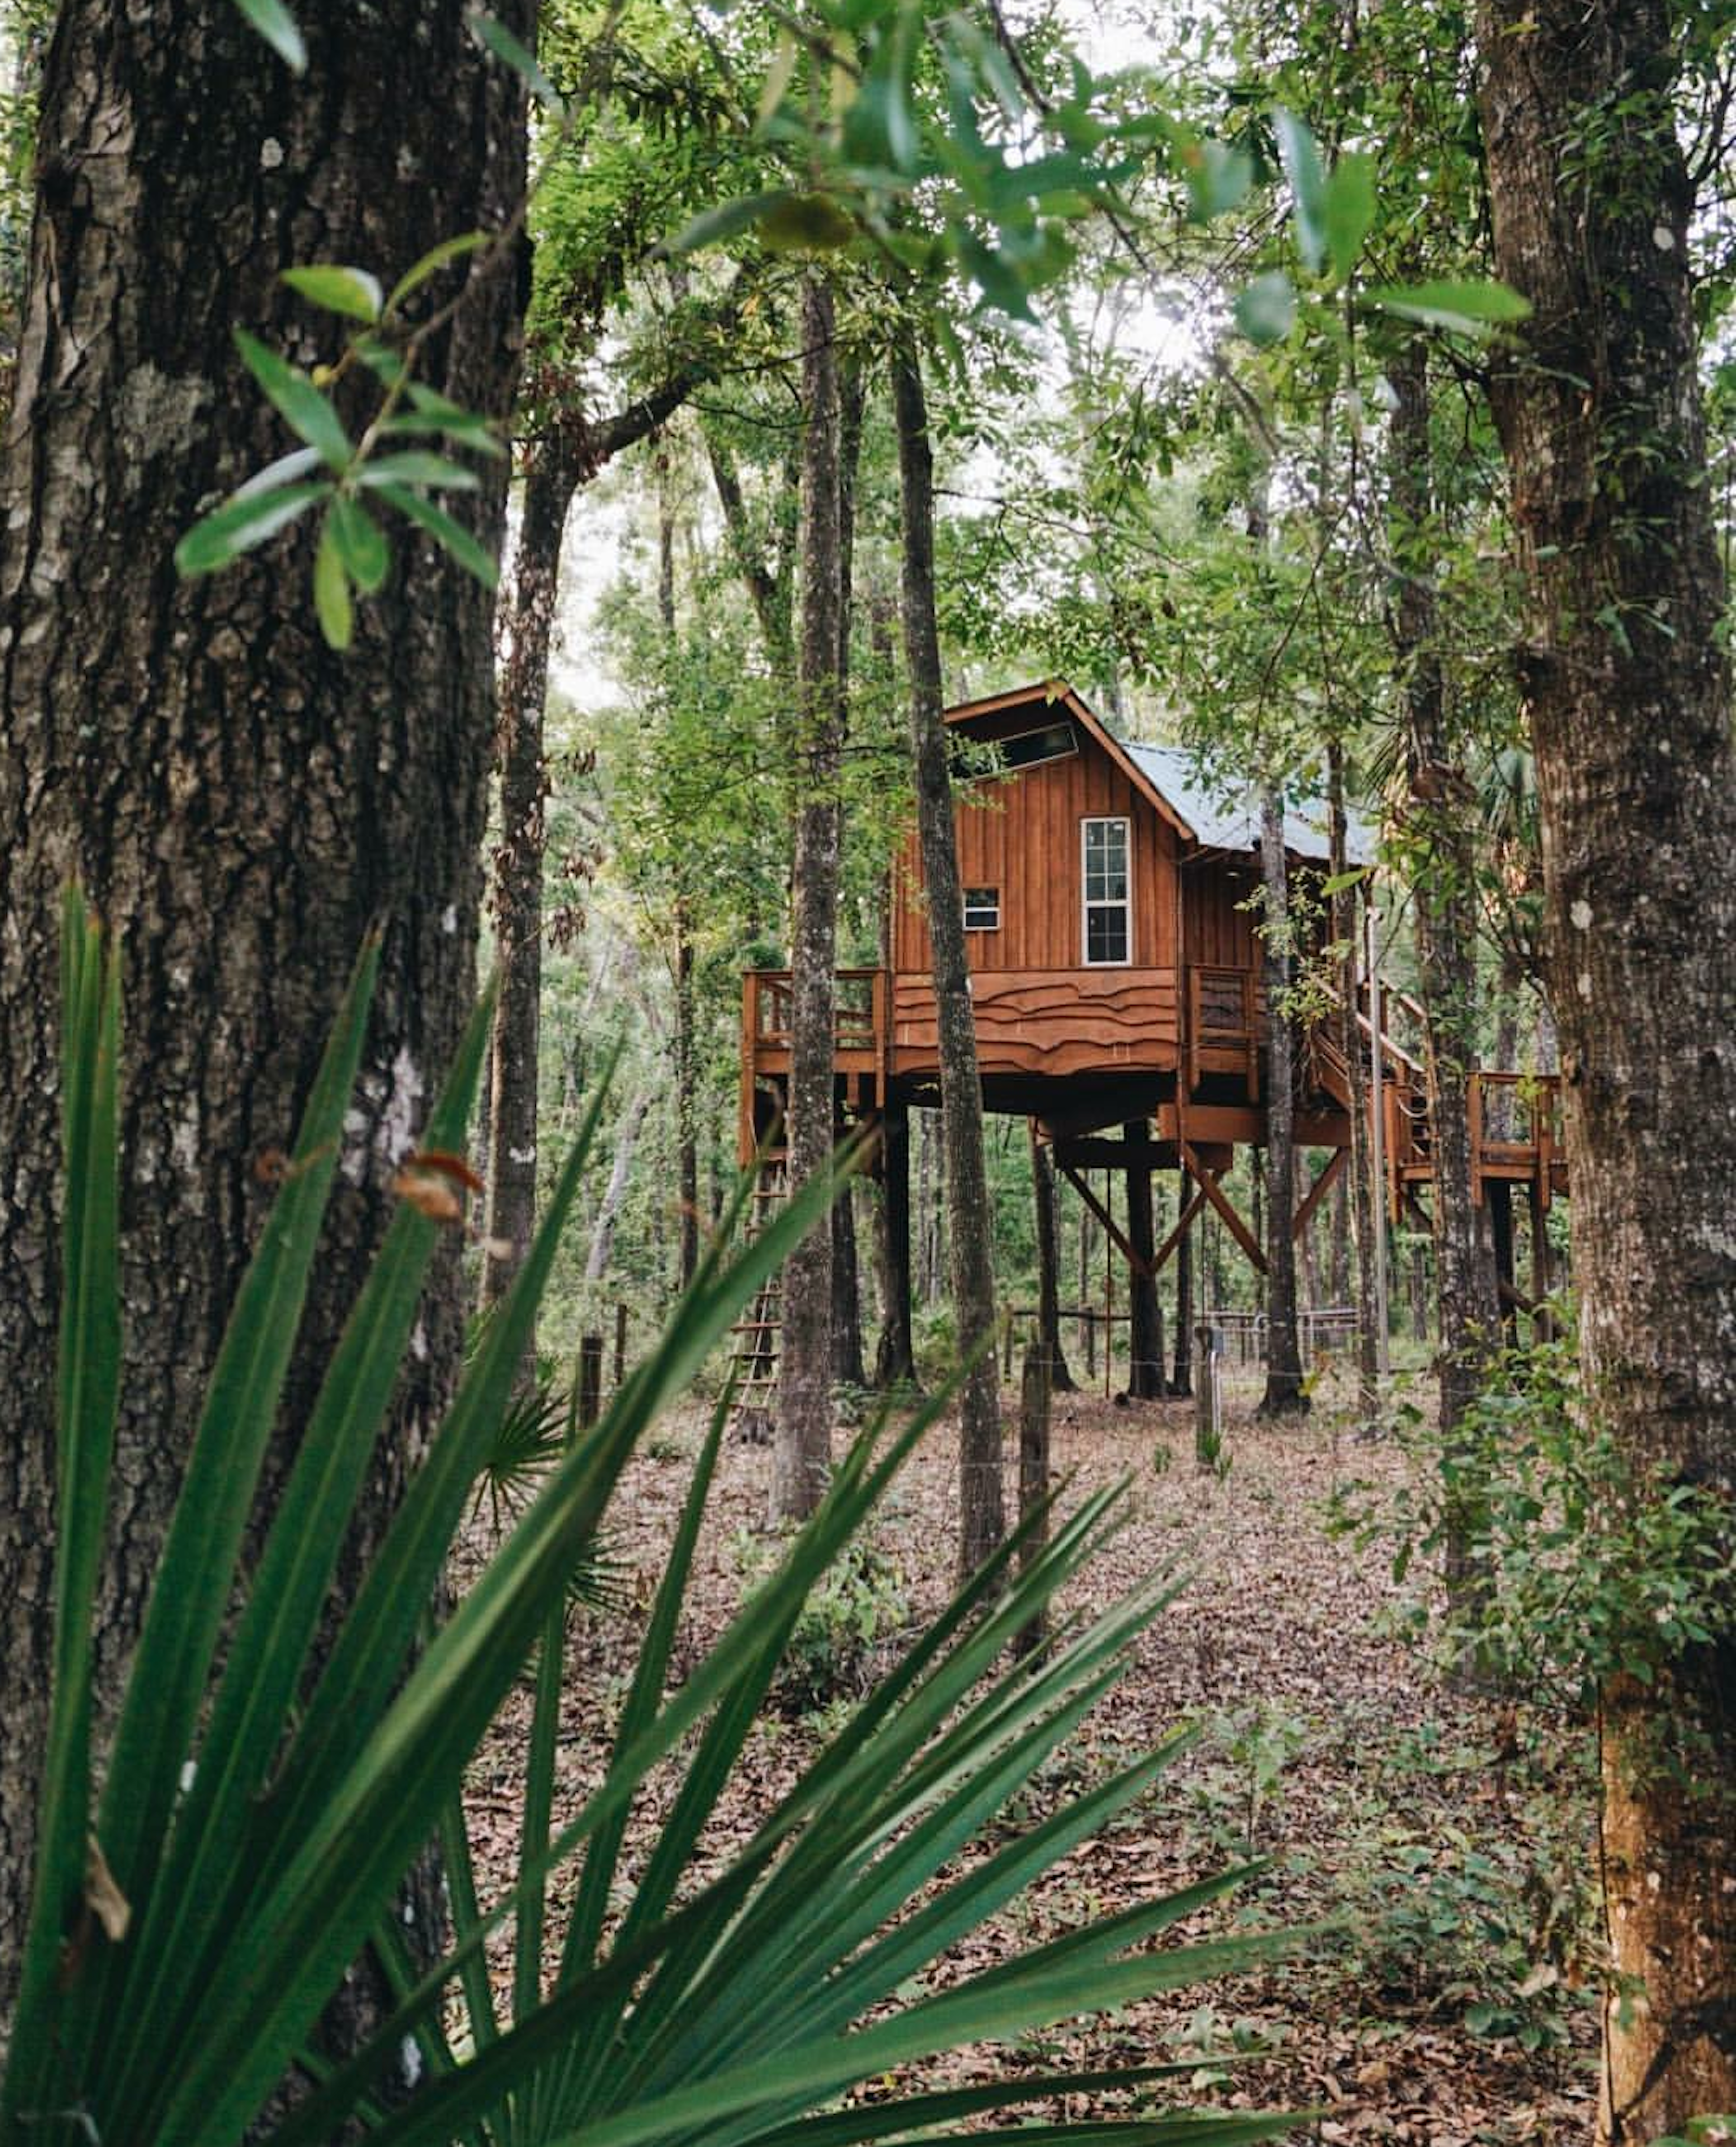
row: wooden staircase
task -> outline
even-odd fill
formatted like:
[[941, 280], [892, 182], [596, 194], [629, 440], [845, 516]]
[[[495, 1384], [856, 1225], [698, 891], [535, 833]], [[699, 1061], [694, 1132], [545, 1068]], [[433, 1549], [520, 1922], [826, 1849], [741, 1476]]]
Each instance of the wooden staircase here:
[[[736, 1343], [732, 1364], [735, 1389], [729, 1429], [754, 1444], [769, 1441], [776, 1404], [783, 1306], [783, 1270], [779, 1269], [768, 1276], [756, 1294], [748, 1315], [732, 1327]], [[778, 1149], [763, 1156], [750, 1199], [745, 1235], [750, 1243], [762, 1234], [788, 1197], [786, 1151]]]

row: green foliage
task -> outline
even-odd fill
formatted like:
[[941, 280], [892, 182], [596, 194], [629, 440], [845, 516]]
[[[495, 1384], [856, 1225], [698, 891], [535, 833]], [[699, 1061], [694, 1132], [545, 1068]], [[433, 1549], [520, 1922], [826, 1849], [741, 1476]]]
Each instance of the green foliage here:
[[[237, 1565], [317, 1245], [367, 1018], [375, 949], [359, 963], [214, 1369], [99, 1794], [88, 1744], [91, 1621], [119, 1384], [117, 964], [75, 900], [66, 921], [65, 1222], [56, 1668], [39, 1872], [0, 2108], [0, 2143], [100, 2138], [107, 2147], [224, 2147], [244, 2134], [304, 2147], [357, 2125], [386, 2147], [439, 2147], [458, 2137], [636, 2147], [687, 2139], [873, 2141], [1052, 2096], [1147, 2088], [1178, 2069], [1018, 2077], [928, 2094], [918, 2089], [810, 2118], [859, 2081], [961, 2044], [1008, 2038], [1269, 1956], [1276, 1941], [1238, 1935], [1146, 1949], [1233, 1887], [1234, 1871], [1074, 1929], [1024, 1955], [928, 1992], [921, 1972], [1144, 1791], [1178, 1747], [1148, 1754], [977, 1860], [958, 1853], [1112, 1689], [1158, 1598], [1148, 1589], [1029, 1667], [1001, 1668], [1010, 1641], [1101, 1543], [1121, 1494], [1093, 1497], [1028, 1561], [1008, 1543], [872, 1690], [720, 1869], [706, 1833], [811, 1593], [861, 1527], [934, 1409], [888, 1439], [876, 1425], [844, 1457], [822, 1506], [719, 1641], [669, 1694], [671, 1663], [724, 1418], [716, 1413], [650, 1614], [603, 1779], [577, 1815], [551, 1835], [565, 1589], [634, 1447], [770, 1270], [823, 1214], [828, 1187], [807, 1188], [737, 1259], [713, 1246], [663, 1343], [632, 1373], [599, 1424], [565, 1452], [453, 1619], [416, 1654], [417, 1629], [511, 1396], [596, 1119], [574, 1144], [552, 1206], [328, 1650], [313, 1660], [328, 1588], [413, 1329], [440, 1224], [403, 1200], [333, 1359], [232, 1631]], [[468, 1759], [540, 1642], [518, 1876], [504, 1899], [483, 1909], [459, 1794]], [[418, 1980], [389, 1911], [396, 1885], [437, 1828], [448, 1861], [457, 1949]], [[361, 2050], [333, 2069], [307, 2048], [322, 2009], [370, 1939], [396, 1983], [398, 2008]], [[1173, 2114], [1129, 2120], [1133, 2147], [1273, 2138], [1285, 2119]], [[481, 1010], [423, 1138], [448, 1149], [462, 1140], [488, 1033]], [[621, 1858], [628, 1814], [666, 1761], [677, 1777], [652, 1856], [630, 1879]], [[483, 1948], [504, 1919], [517, 1924], [511, 1999], [499, 2009]], [[550, 1942], [543, 1905], [549, 1881], [580, 1850], [563, 1942]], [[420, 2091], [388, 2109], [373, 2090], [414, 2045]], [[314, 2084], [293, 2110], [265, 2114], [298, 2061]]]
[[1444, 1638], [1448, 1649], [1515, 1689], [1583, 1714], [1603, 1683], [1619, 1677], [1653, 1684], [1685, 1650], [1724, 1639], [1736, 1624], [1736, 1538], [1730, 1498], [1724, 1488], [1688, 1483], [1634, 1464], [1598, 1424], [1594, 1399], [1583, 1393], [1573, 1342], [1566, 1339], [1501, 1353], [1475, 1405], [1446, 1444], [1411, 1409], [1407, 1442], [1413, 1465], [1409, 1482], [1388, 1500], [1358, 1484], [1339, 1494], [1337, 1525], [1393, 1544], [1394, 1575], [1403, 1579], [1415, 1557], [1443, 1550], [1451, 1527], [1468, 1524], [1468, 1557], [1478, 1581], [1449, 1609]]
[[[902, 1569], [864, 1534], [851, 1542], [810, 1594], [792, 1630], [767, 1699], [778, 1713], [794, 1717], [806, 1715], [843, 1698], [858, 1699], [868, 1690], [909, 1622], [909, 1606]], [[749, 1580], [762, 1578], [780, 1554], [777, 1542], [743, 1531], [733, 1546], [738, 1568]]]

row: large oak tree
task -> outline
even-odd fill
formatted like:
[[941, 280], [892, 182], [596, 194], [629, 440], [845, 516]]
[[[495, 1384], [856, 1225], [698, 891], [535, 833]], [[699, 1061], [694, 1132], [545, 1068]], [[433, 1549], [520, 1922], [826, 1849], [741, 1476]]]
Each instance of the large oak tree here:
[[[4, 453], [0, 613], [0, 1130], [8, 1163], [0, 1206], [0, 1567], [11, 1582], [0, 1667], [0, 1998], [12, 1981], [48, 1679], [56, 1219], [54, 924], [61, 883], [78, 877], [123, 935], [128, 1077], [123, 1101], [126, 1370], [100, 1652], [101, 1689], [111, 1696], [141, 1613], [208, 1366], [268, 1195], [261, 1155], [287, 1146], [346, 972], [371, 924], [385, 934], [379, 994], [280, 1451], [389, 1208], [390, 1165], [413, 1137], [472, 996], [485, 782], [493, 726], [489, 592], [440, 552], [401, 533], [388, 586], [363, 613], [348, 657], [325, 646], [305, 595], [312, 538], [300, 534], [204, 583], [177, 581], [173, 546], [203, 511], [293, 443], [242, 371], [232, 334], [240, 323], [305, 364], [336, 355], [335, 331], [278, 282], [293, 263], [358, 263], [389, 280], [439, 240], [509, 221], [524, 181], [522, 88], [473, 40], [462, 0], [300, 1], [310, 64], [294, 77], [224, 0], [157, 0], [142, 8], [63, 0], [43, 83], [36, 208], [13, 418]], [[511, 251], [498, 252], [425, 352], [423, 378], [457, 401], [503, 418], [513, 392], [521, 281]], [[380, 1511], [418, 1450], [456, 1362], [458, 1322], [430, 1311], [403, 1380], [394, 1439], [377, 1463]], [[498, 465], [465, 517], [492, 548], [503, 504]], [[496, 0], [495, 13], [523, 38], [533, 31], [530, 0]], [[453, 297], [463, 266], [423, 293], [430, 309]]]
[[[1498, 270], [1535, 308], [1517, 349], [1498, 367], [1493, 390], [1528, 601], [1519, 664], [1538, 771], [1549, 973], [1565, 1080], [1573, 1244], [1589, 1403], [1635, 1467], [1727, 1492], [1736, 1474], [1736, 776], [1723, 583], [1708, 495], [1688, 257], [1691, 190], [1674, 119], [1679, 22], [1663, 0], [1481, 0], [1483, 107]], [[1606, 2007], [1601, 2133], [1623, 2147], [1682, 2132], [1692, 2114], [1736, 2109], [1736, 1897], [1728, 1859], [1736, 1800], [1736, 1649], [1727, 1638], [1668, 1664], [1651, 1682], [1620, 1676], [1602, 1693], [1604, 1804], [1600, 1838], [1616, 1984]]]

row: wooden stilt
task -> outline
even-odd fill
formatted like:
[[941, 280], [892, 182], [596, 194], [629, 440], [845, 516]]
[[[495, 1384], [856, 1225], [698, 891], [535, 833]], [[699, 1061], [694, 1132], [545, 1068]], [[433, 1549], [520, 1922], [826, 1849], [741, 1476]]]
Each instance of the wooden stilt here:
[[[1153, 1258], [1154, 1225], [1152, 1176], [1150, 1163], [1139, 1155], [1125, 1170], [1125, 1200], [1130, 1250], [1128, 1394], [1140, 1399], [1161, 1397], [1165, 1385], [1160, 1305], [1157, 1292]], [[1146, 1139], [1143, 1123], [1125, 1125], [1123, 1135], [1133, 1156]]]

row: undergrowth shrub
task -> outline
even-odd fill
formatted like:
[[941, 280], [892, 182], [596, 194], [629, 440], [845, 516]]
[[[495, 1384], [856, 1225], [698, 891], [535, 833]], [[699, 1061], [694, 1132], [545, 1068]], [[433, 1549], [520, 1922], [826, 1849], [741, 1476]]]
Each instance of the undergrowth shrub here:
[[[811, 1593], [796, 1621], [768, 1694], [768, 1704], [788, 1719], [810, 1715], [837, 1701], [860, 1698], [888, 1661], [891, 1649], [910, 1623], [909, 1601], [901, 1565], [865, 1535], [851, 1541]], [[784, 1547], [782, 1540], [743, 1530], [733, 1545], [738, 1569], [750, 1582], [758, 1582], [773, 1569]]]

